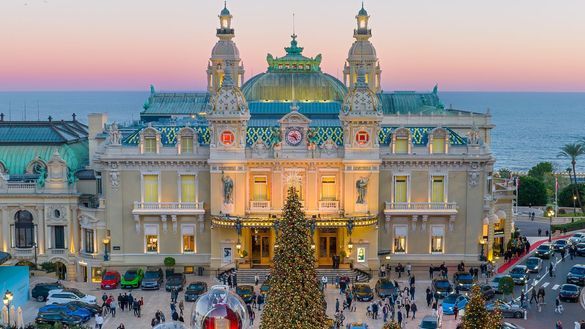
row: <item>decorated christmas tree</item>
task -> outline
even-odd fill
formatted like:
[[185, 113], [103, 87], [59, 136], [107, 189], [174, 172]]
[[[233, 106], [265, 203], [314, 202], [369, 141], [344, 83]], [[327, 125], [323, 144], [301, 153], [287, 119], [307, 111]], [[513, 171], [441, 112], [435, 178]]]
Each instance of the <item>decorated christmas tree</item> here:
[[278, 235], [276, 239], [275, 253], [270, 276], [270, 291], [267, 297], [265, 307], [260, 325], [261, 329], [327, 329], [324, 302], [324, 296], [319, 287], [316, 276], [314, 255], [310, 245], [309, 231], [305, 217], [298, 195], [292, 186], [288, 191], [288, 196], [283, 211], [283, 218], [278, 224]]
[[398, 323], [394, 321], [390, 321], [390, 322], [385, 323], [382, 329], [401, 329], [401, 327]]
[[485, 304], [485, 300], [479, 286], [474, 286], [471, 291], [471, 297], [465, 309], [465, 313], [463, 317], [462, 326], [463, 329], [497, 329], [501, 328], [501, 315], [497, 307], [494, 312], [487, 311]]

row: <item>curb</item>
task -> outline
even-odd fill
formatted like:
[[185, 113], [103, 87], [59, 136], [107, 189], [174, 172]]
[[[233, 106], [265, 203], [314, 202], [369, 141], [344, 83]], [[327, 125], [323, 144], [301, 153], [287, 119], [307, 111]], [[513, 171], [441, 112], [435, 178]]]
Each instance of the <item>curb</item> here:
[[584, 310], [585, 308], [585, 289], [582, 289], [581, 293], [580, 304]]

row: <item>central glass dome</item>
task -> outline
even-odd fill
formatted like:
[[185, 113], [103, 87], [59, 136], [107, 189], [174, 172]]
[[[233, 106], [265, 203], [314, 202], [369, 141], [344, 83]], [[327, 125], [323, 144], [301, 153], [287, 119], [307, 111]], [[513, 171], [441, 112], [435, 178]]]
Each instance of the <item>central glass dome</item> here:
[[[333, 101], [342, 102], [348, 90], [342, 82], [330, 75], [322, 72], [320, 68], [321, 58], [320, 54], [313, 58], [306, 57], [302, 55], [303, 48], [297, 46], [296, 35], [292, 35], [291, 46], [285, 48], [287, 53], [284, 57], [276, 58], [269, 53], [267, 57], [268, 71], [255, 76], [246, 82], [241, 89], [248, 102], [259, 101], [272, 101], [285, 102], [294, 100], [303, 101]], [[293, 93], [293, 83], [294, 85], [294, 96]]]

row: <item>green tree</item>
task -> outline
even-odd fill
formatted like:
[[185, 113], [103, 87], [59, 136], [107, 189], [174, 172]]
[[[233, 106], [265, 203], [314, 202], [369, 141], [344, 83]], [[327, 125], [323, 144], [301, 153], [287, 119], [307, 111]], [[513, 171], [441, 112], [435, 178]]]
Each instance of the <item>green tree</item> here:
[[307, 223], [298, 195], [295, 189], [291, 187], [288, 191], [288, 196], [283, 209], [283, 217], [279, 224], [280, 232], [276, 240], [277, 246], [273, 261], [274, 265], [271, 271], [270, 288], [260, 325], [261, 329], [327, 329], [324, 305], [324, 296], [318, 285], [315, 268], [315, 259], [312, 251]]
[[573, 207], [573, 196], [576, 196], [575, 192], [578, 191], [580, 197], [583, 198], [585, 197], [585, 184], [578, 184], [576, 187], [573, 183], [559, 190], [558, 200], [559, 206], [564, 207]]
[[491, 312], [486, 311], [485, 300], [481, 291], [480, 287], [476, 285], [472, 289], [470, 299], [465, 309], [465, 313], [462, 320], [462, 329], [499, 329], [501, 325], [501, 315], [499, 311]]
[[548, 162], [541, 162], [531, 168], [528, 172], [528, 176], [539, 179], [539, 180], [543, 181], [545, 177], [546, 174], [552, 174], [553, 172], [553, 167], [552, 163]]
[[518, 190], [518, 204], [521, 206], [542, 206], [547, 204], [547, 192], [545, 184], [541, 181], [535, 178], [527, 176], [521, 176], [519, 180], [520, 184]]
[[501, 168], [498, 172], [500, 178], [509, 179], [512, 177], [512, 171], [507, 168]]
[[[564, 145], [558, 155], [560, 157], [570, 159], [571, 163], [571, 167], [573, 174], [573, 184], [577, 184], [576, 170], [576, 166], [577, 158], [585, 154], [585, 147], [583, 143], [570, 143]], [[583, 210], [581, 199], [578, 193], [574, 192], [577, 196], [577, 200], [579, 207]]]
[[508, 295], [512, 294], [515, 286], [514, 282], [512, 278], [508, 276], [505, 276], [500, 279], [498, 283], [499, 290], [501, 291], [504, 297], [505, 298], [507, 294]]

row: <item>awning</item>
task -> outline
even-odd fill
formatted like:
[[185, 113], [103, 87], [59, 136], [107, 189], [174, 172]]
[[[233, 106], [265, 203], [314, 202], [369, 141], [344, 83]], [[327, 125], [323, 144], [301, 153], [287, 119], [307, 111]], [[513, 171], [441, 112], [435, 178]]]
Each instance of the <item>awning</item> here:
[[[223, 216], [212, 216], [212, 224], [218, 227], [235, 228], [237, 223], [241, 224], [241, 228], [266, 228], [273, 227], [276, 221], [282, 221], [278, 218], [242, 217], [229, 216], [231, 217]], [[378, 223], [378, 216], [358, 216], [356, 217], [322, 217], [314, 220], [317, 228], [340, 228], [347, 227], [349, 222], [352, 222], [353, 227], [359, 227], [372, 226]], [[310, 223], [312, 219], [308, 218], [306, 222]]]

